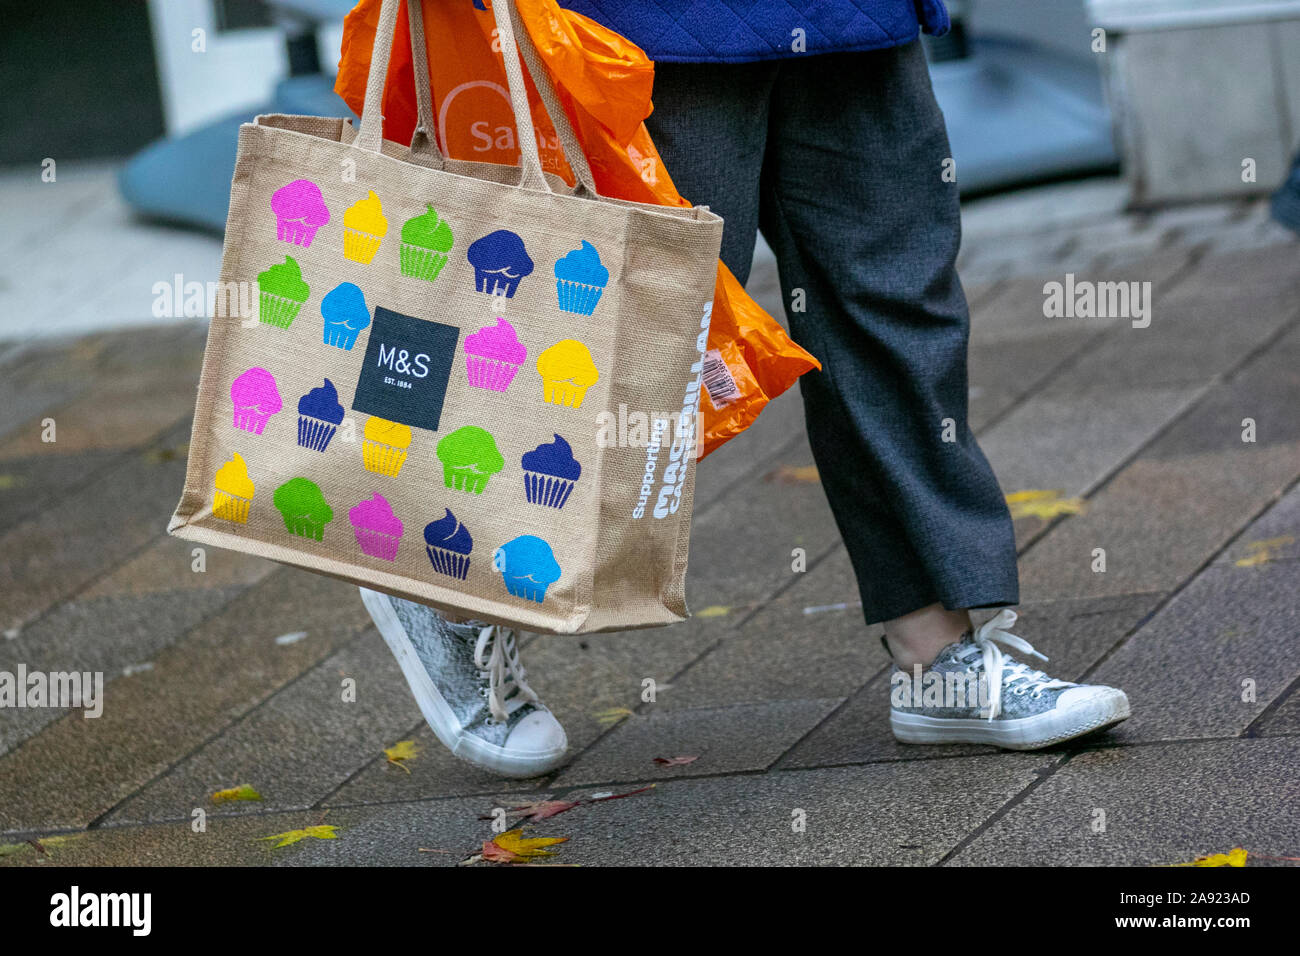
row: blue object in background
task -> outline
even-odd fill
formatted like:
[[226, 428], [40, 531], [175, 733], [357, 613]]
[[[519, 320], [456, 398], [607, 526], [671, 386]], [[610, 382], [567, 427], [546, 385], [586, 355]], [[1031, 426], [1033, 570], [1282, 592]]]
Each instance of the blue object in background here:
[[1300, 155], [1297, 155], [1287, 179], [1271, 198], [1271, 213], [1274, 220], [1300, 235]]
[[267, 0], [284, 26], [290, 75], [276, 85], [270, 104], [216, 120], [193, 132], [155, 142], [130, 159], [119, 174], [119, 188], [126, 202], [142, 215], [219, 232], [225, 228], [240, 125], [261, 113], [356, 118], [333, 89], [334, 78], [322, 72], [316, 49], [316, 29], [319, 24], [342, 19], [353, 6], [353, 0]]
[[1110, 112], [1103, 96], [1099, 73], [1092, 63], [1063, 55], [1028, 41], [984, 36], [966, 41], [956, 57], [931, 63], [932, 85], [946, 120], [960, 191], [965, 195], [1019, 185], [1038, 180], [1114, 170], [1118, 165]]
[[247, 110], [211, 123], [188, 134], [152, 143], [126, 163], [119, 177], [120, 190], [127, 203], [142, 215], [218, 231], [224, 231], [235, 162], [239, 127], [255, 115], [265, 113], [349, 117], [353, 115], [333, 89], [333, 78], [317, 74], [286, 78], [277, 85], [272, 103], [259, 109]]

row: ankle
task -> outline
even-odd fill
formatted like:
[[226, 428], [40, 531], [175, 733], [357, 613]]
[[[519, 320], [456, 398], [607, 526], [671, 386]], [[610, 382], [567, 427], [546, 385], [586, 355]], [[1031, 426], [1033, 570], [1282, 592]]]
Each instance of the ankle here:
[[911, 670], [918, 664], [924, 668], [928, 667], [945, 647], [961, 639], [971, 626], [969, 615], [964, 609], [950, 610], [939, 604], [934, 604], [885, 623], [885, 642], [897, 666], [905, 670]]

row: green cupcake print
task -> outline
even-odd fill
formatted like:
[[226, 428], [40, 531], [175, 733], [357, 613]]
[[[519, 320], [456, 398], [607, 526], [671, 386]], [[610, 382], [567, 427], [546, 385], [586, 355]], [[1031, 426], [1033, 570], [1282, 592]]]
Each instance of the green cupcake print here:
[[306, 478], [298, 477], [289, 480], [277, 488], [273, 496], [274, 507], [281, 513], [288, 531], [296, 535], [321, 541], [325, 525], [332, 521], [333, 512], [316, 484]]
[[429, 281], [435, 280], [448, 260], [447, 254], [454, 242], [452, 232], [445, 220], [440, 220], [433, 206], [427, 203], [427, 211], [406, 221], [401, 230], [400, 265], [402, 274], [408, 276]]
[[504, 460], [491, 435], [484, 429], [474, 426], [465, 426], [449, 434], [438, 443], [436, 451], [437, 456], [444, 466], [445, 487], [480, 494], [486, 486], [491, 475], [501, 471], [504, 466]]
[[310, 286], [303, 280], [297, 261], [286, 255], [284, 263], [273, 265], [257, 275], [259, 294], [259, 321], [279, 328], [288, 328], [310, 294]]

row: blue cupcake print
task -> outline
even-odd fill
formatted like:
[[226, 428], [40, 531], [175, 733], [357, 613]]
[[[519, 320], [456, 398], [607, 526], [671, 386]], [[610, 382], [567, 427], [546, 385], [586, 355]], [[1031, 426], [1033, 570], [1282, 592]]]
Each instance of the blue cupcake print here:
[[526, 497], [528, 502], [559, 509], [563, 507], [582, 471], [581, 466], [573, 456], [571, 446], [563, 437], [555, 433], [553, 442], [543, 443], [522, 456], [521, 463], [524, 473]]
[[580, 248], [569, 252], [555, 263], [554, 270], [559, 308], [564, 311], [588, 316], [593, 313], [609, 279], [609, 271], [601, 262], [598, 252], [590, 242], [582, 240]]
[[371, 324], [371, 317], [360, 288], [352, 283], [344, 281], [324, 296], [319, 307], [324, 320], [323, 343], [346, 350], [351, 350], [361, 332]]
[[523, 241], [516, 233], [506, 230], [497, 230], [477, 240], [467, 248], [468, 261], [475, 271], [476, 290], [494, 296], [513, 297], [521, 279], [533, 272], [534, 264], [525, 249]]
[[496, 566], [500, 568], [504, 582], [510, 594], [540, 603], [544, 600], [548, 586], [561, 576], [561, 570], [552, 553], [551, 547], [543, 539], [530, 535], [522, 535], [507, 542], [497, 551]]
[[470, 562], [470, 553], [473, 547], [473, 541], [469, 531], [450, 510], [445, 508], [445, 516], [426, 525], [424, 532], [427, 552], [432, 565], [436, 572], [461, 580], [466, 578]]
[[324, 452], [345, 414], [343, 406], [339, 403], [336, 388], [327, 377], [321, 387], [315, 388], [301, 397], [298, 403], [299, 420], [298, 435], [298, 445], [309, 449]]

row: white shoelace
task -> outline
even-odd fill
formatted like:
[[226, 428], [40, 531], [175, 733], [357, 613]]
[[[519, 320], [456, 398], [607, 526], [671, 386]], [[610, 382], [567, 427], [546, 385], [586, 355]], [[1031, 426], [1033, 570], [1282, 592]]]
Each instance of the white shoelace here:
[[487, 698], [492, 719], [503, 722], [518, 708], [529, 702], [539, 702], [539, 697], [524, 680], [526, 673], [520, 661], [514, 629], [499, 625], [487, 625], [480, 628], [474, 650], [474, 660], [480, 676], [489, 679]]
[[[982, 660], [989, 686], [989, 711], [987, 719], [992, 720], [1001, 712], [1002, 693], [1004, 685], [1009, 688], [1017, 684], [1016, 693], [1033, 692], [1037, 694], [1043, 690], [1075, 686], [1067, 682], [1052, 678], [1041, 671], [1033, 670], [1023, 663], [1006, 658], [998, 645], [1002, 644], [1046, 661], [1047, 657], [1034, 649], [1027, 641], [1009, 632], [1019, 616], [1011, 609], [1002, 609], [997, 615], [977, 628], [973, 635], [974, 645], [982, 655]], [[973, 654], [964, 653], [956, 658], [965, 662], [973, 659]]]

